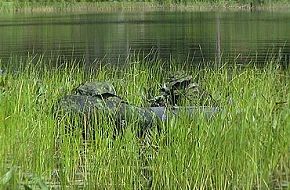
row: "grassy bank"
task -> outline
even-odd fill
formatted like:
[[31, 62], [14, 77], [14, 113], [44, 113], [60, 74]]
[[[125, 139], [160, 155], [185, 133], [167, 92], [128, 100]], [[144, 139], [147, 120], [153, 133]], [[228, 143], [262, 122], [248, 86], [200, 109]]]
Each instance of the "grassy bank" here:
[[74, 1], [10, 1], [0, 1], [0, 10], [3, 12], [23, 12], [27, 13], [34, 12], [34, 13], [41, 12], [45, 13], [50, 12], [81, 12], [85, 11], [94, 12], [100, 12], [123, 11], [129, 12], [148, 11], [209, 11], [213, 10], [218, 11], [233, 11], [242, 10], [246, 11], [265, 10], [271, 11], [275, 10], [280, 11], [288, 11], [290, 6], [290, 1], [287, 0], [283, 1], [177, 1], [172, 1], [141, 1], [115, 1], [111, 2], [97, 1], [82, 1], [78, 2]]
[[[11, 68], [15, 60], [8, 64], [2, 63], [1, 68], [6, 70], [5, 74], [0, 76], [0, 189], [51, 188], [76, 189], [80, 188], [91, 189], [143, 189], [150, 186], [154, 189], [258, 189], [289, 188], [290, 176], [290, 126], [290, 85], [289, 71], [282, 70], [274, 64], [261, 69], [250, 68], [240, 69], [234, 65], [216, 69], [209, 68], [198, 70], [193, 67], [167, 63], [161, 67], [164, 63], [156, 61], [149, 62], [137, 61], [130, 61], [122, 67], [97, 66], [95, 70], [89, 71], [74, 61], [68, 61], [58, 67], [48, 68], [48, 62], [41, 59], [37, 60], [31, 58], [22, 61], [25, 66]], [[185, 115], [181, 115], [162, 125], [163, 131], [160, 135], [153, 134], [151, 142], [147, 144], [141, 143], [135, 136], [133, 131], [128, 128], [123, 137], [115, 140], [98, 133], [95, 141], [83, 143], [80, 134], [76, 133], [74, 136], [64, 135], [62, 127], [56, 129], [56, 123], [51, 116], [51, 108], [56, 100], [82, 82], [90, 80], [109, 81], [115, 85], [118, 94], [133, 104], [141, 106], [146, 104], [146, 98], [149, 91], [153, 95], [158, 93], [159, 83], [164, 81], [169, 72], [184, 70], [194, 76], [196, 81], [212, 94], [214, 98], [220, 102], [223, 110], [214, 118], [208, 121], [201, 115], [194, 118], [189, 118]], [[110, 123], [104, 123], [101, 127], [107, 129], [110, 134]]]

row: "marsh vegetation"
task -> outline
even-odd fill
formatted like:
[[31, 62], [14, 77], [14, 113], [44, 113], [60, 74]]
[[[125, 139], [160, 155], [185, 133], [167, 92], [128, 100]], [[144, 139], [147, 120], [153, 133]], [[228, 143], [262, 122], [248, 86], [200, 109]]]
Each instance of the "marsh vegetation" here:
[[27, 0], [23, 1], [15, 0], [9, 1], [0, 1], [0, 10], [6, 12], [69, 12], [82, 11], [103, 12], [118, 11], [137, 12], [141, 10], [143, 11], [162, 10], [175, 11], [177, 10], [182, 11], [205, 10], [266, 10], [287, 10], [289, 7], [289, 0], [231, 0], [227, 1], [211, 0], [132, 0], [134, 1], [126, 0], [119, 0], [115, 1], [103, 0], [76, 0], [72, 1], [66, 0]]
[[[187, 64], [154, 60], [129, 59], [123, 66], [96, 64], [93, 69], [85, 67], [81, 61], [67, 60], [60, 65], [48, 66], [51, 61], [33, 57], [20, 60], [10, 60], [10, 64], [1, 62], [0, 91], [0, 189], [66, 188], [75, 189], [143, 189], [147, 188], [160, 189], [277, 189], [289, 188], [290, 157], [290, 104], [290, 70], [282, 69], [276, 61], [268, 61], [263, 68], [256, 67], [253, 62], [247, 67], [241, 67], [233, 63], [224, 63], [219, 67], [210, 67], [200, 68]], [[56, 100], [84, 81], [108, 81], [114, 84], [119, 95], [135, 106], [146, 106], [146, 100], [158, 93], [159, 86], [170, 72], [186, 71], [220, 103], [222, 109], [215, 117], [209, 120], [200, 115], [189, 117], [185, 114], [181, 114], [164, 123], [160, 134], [152, 132], [150, 139], [140, 140], [134, 134], [134, 120], [123, 135], [115, 139], [110, 138], [112, 123], [104, 122], [96, 126], [95, 141], [83, 141], [81, 133], [77, 131], [73, 134], [64, 133], [64, 127], [58, 126], [51, 113], [51, 109]]]
[[[287, 10], [290, 0], [232, 0], [228, 1], [206, 0], [162, 0], [126, 1], [78, 0], [74, 1], [60, 0], [0, 1], [1, 20], [0, 26], [0, 189], [202, 189], [290, 189], [290, 64], [289, 27], [289, 12], [259, 12], [254, 10]], [[122, 135], [114, 136], [115, 123], [105, 114], [101, 113], [89, 125], [86, 118], [74, 118], [60, 117], [55, 119], [53, 115], [53, 107], [61, 97], [71, 93], [72, 89], [87, 81], [105, 81], [113, 84], [116, 88], [117, 95], [130, 104], [140, 107], [149, 107], [149, 99], [159, 94], [160, 85], [171, 75], [178, 72], [190, 74], [196, 82], [212, 96], [218, 111], [213, 117], [207, 118], [203, 113], [192, 115], [182, 111], [159, 124], [160, 131], [153, 127], [149, 134], [141, 138], [137, 136], [136, 119], [131, 117]], [[83, 128], [94, 127], [92, 138], [83, 138]], [[193, 106], [184, 101], [183, 107]]]

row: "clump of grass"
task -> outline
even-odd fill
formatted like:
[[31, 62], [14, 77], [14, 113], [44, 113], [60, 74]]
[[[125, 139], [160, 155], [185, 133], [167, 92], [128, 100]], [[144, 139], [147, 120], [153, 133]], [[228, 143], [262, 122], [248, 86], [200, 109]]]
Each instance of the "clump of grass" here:
[[[183, 65], [172, 63], [163, 63], [159, 60], [148, 61], [138, 60], [130, 60], [121, 67], [111, 67], [100, 65], [88, 71], [82, 62], [68, 61], [61, 65], [48, 67], [47, 63], [52, 62], [33, 56], [22, 60], [20, 65], [12, 60], [10, 64], [2, 63], [1, 68], [6, 71], [0, 78], [1, 89], [0, 96], [0, 181], [5, 181], [0, 186], [7, 189], [23, 188], [25, 186], [32, 188], [44, 185], [51, 188], [56, 188], [117, 189], [141, 189], [145, 188], [188, 189], [266, 189], [281, 188], [289, 183], [290, 112], [289, 71], [281, 69], [271, 62], [263, 68], [239, 68], [233, 64], [219, 68], [210, 68], [198, 69], [189, 65]], [[112, 123], [103, 120], [102, 126], [96, 126], [97, 132], [94, 141], [84, 143], [80, 131], [70, 134], [64, 133], [64, 126], [58, 126], [52, 116], [51, 109], [56, 100], [84, 81], [95, 80], [113, 82], [119, 95], [132, 104], [145, 107], [147, 97], [157, 95], [159, 86], [171, 72], [180, 70], [190, 73], [221, 104], [221, 111], [213, 118], [209, 120], [201, 114], [191, 118], [184, 113], [171, 118], [168, 122], [162, 124], [162, 133], [153, 133], [150, 140], [140, 140], [135, 136], [133, 120], [123, 135], [113, 140], [110, 136]]]

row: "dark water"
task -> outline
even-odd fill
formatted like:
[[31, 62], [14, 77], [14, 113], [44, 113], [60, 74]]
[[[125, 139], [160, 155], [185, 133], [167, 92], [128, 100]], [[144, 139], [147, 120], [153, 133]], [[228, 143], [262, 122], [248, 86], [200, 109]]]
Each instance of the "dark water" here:
[[100, 59], [114, 63], [121, 62], [129, 55], [139, 53], [142, 57], [152, 52], [148, 57], [157, 57], [167, 60], [173, 59], [181, 61], [186, 60], [195, 63], [203, 61], [235, 60], [242, 63], [252, 60], [257, 62], [261, 62], [273, 55], [281, 55], [281, 60], [288, 61], [290, 53], [290, 13], [250, 12], [229, 12], [225, 13], [211, 12], [151, 12], [147, 13], [113, 13], [91, 14], [37, 14], [23, 15], [19, 14], [5, 15], [0, 15], [0, 57], [2, 61], [6, 60], [12, 55], [26, 55], [30, 53], [44, 53], [48, 56], [63, 56], [70, 58], [84, 59], [89, 63]]

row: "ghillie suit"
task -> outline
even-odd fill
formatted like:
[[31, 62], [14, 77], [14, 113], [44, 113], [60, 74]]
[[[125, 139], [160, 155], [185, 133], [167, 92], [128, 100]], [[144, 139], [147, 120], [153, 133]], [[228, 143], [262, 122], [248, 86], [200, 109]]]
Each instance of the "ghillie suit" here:
[[163, 121], [167, 120], [169, 118], [173, 115], [177, 115], [179, 113], [186, 113], [192, 116], [198, 113], [203, 113], [208, 118], [210, 118], [218, 112], [219, 108], [217, 102], [212, 98], [211, 94], [208, 93], [197, 84], [192, 81], [193, 79], [191, 75], [187, 75], [183, 73], [176, 73], [176, 74], [168, 78], [166, 82], [165, 82], [160, 90], [161, 95], [155, 97], [149, 100], [150, 106], [151, 111], [155, 113], [155, 115]]
[[217, 106], [217, 102], [213, 99], [211, 95], [202, 88], [196, 83], [193, 82], [193, 79], [191, 75], [187, 75], [183, 73], [177, 73], [174, 75], [169, 77], [163, 85], [161, 89], [160, 88], [161, 95], [155, 97], [149, 100], [151, 108], [152, 107], [162, 107], [190, 105], [191, 106]]
[[138, 136], [140, 137], [144, 136], [149, 129], [153, 126], [154, 120], [154, 114], [149, 109], [141, 108], [131, 105], [124, 101], [117, 95], [114, 87], [112, 84], [105, 82], [87, 82], [74, 89], [71, 94], [60, 98], [53, 108], [54, 117], [61, 121], [64, 119], [68, 121], [66, 125], [67, 127], [66, 131], [71, 131], [77, 126], [81, 125], [83, 136], [86, 137], [89, 135], [94, 137], [94, 133], [97, 127], [108, 127], [108, 125], [113, 125], [113, 136], [115, 137], [121, 133], [122, 133], [128, 122], [133, 122], [136, 124]]

